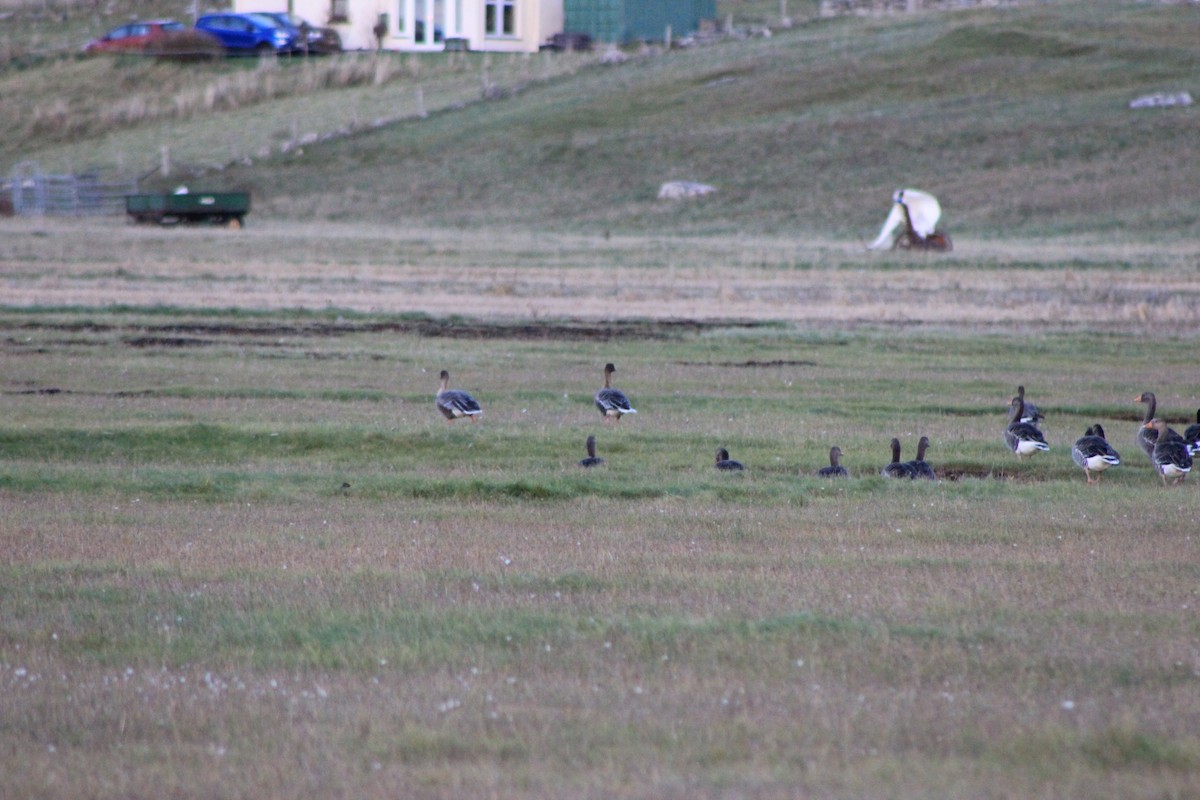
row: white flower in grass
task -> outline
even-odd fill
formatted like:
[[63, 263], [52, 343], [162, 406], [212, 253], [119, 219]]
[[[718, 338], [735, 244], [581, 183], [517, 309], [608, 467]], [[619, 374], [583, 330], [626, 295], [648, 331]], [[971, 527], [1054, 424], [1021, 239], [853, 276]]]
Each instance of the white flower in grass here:
[[1075, 709], [1076, 703], [1072, 700], [1065, 700], [1061, 703], [1061, 707], [1065, 710], [1070, 711]]
[[442, 703], [438, 706], [438, 710], [442, 713], [447, 713], [460, 707], [461, 705], [461, 701], [451, 698]]

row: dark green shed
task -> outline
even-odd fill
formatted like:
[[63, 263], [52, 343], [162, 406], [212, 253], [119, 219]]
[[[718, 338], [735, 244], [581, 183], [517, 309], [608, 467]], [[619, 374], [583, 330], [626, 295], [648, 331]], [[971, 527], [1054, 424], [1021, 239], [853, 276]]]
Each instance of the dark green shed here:
[[564, 30], [568, 33], [585, 33], [595, 41], [624, 44], [633, 41], [663, 40], [668, 25], [674, 37], [685, 36], [698, 30], [702, 20], [716, 20], [716, 0], [564, 0]]

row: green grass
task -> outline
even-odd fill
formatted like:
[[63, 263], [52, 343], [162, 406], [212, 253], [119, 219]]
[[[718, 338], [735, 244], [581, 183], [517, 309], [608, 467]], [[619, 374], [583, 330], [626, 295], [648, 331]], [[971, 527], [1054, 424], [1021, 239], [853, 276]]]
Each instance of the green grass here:
[[[922, 797], [945, 792], [1016, 797], [1059, 792], [1101, 797], [1189, 794], [1200, 772], [1195, 665], [1193, 486], [1165, 490], [1131, 442], [1147, 337], [1054, 332], [1013, 353], [1009, 336], [971, 331], [706, 327], [608, 342], [498, 335], [462, 341], [389, 326], [380, 314], [347, 319], [337, 332], [312, 312], [176, 313], [130, 307], [13, 309], [2, 312], [6, 420], [0, 428], [0, 674], [7, 696], [0, 719], [6, 775], [31, 794], [74, 795], [84, 773], [102, 780], [101, 797], [168, 789], [179, 797], [242, 789], [263, 796], [386, 793], [419, 782], [431, 797], [456, 797], [490, 787], [501, 796], [558, 796], [563, 786], [633, 797], [660, 796], [687, 780], [699, 796], [837, 794], [851, 781], [864, 796]], [[1004, 400], [1020, 380], [1047, 412], [1052, 452], [1018, 465], [1000, 443]], [[434, 412], [429, 367], [454, 356], [471, 362], [454, 372], [486, 405], [482, 422], [448, 425]], [[1169, 414], [1196, 403], [1185, 377], [1194, 354], [1191, 340], [1154, 337], [1153, 384]], [[953, 480], [904, 484], [877, 477], [889, 436], [932, 436], [931, 461]], [[1068, 456], [1069, 441], [1099, 416], [1127, 461], [1089, 488]], [[643, 413], [606, 428], [589, 400], [606, 357]], [[206, 347], [128, 346], [129, 335], [158, 325], [205, 326]], [[831, 442], [841, 443], [855, 479], [834, 484], [813, 477]], [[576, 467], [585, 434], [596, 433], [609, 466], [585, 473]], [[710, 464], [718, 443], [748, 464], [746, 475], [719, 475]], [[284, 351], [254, 345], [283, 331]], [[326, 778], [303, 777], [317, 752]], [[266, 776], [256, 765], [265, 757], [282, 769]]]

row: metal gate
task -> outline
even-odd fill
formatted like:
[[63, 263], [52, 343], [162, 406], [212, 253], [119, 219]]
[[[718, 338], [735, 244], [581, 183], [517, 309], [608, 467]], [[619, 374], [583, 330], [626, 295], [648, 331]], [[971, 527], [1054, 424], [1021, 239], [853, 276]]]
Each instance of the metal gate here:
[[113, 182], [102, 181], [97, 173], [85, 173], [77, 175], [46, 175], [36, 162], [21, 162], [13, 168], [9, 182], [13, 213], [20, 215], [59, 215], [74, 216], [97, 215], [119, 215], [125, 213], [125, 195], [137, 193], [137, 181]]

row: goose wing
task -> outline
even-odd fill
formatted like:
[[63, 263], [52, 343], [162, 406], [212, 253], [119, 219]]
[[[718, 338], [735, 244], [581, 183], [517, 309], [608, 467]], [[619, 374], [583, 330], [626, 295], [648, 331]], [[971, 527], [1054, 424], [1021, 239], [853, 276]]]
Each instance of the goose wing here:
[[1120, 457], [1116, 450], [1102, 437], [1094, 435], [1085, 435], [1074, 442], [1072, 449], [1072, 458], [1077, 465], [1086, 470], [1095, 469], [1099, 466], [1116, 466], [1120, 464]]
[[438, 393], [436, 400], [436, 405], [447, 418], [477, 415], [482, 413], [482, 409], [479, 403], [467, 392], [460, 390], [446, 390]]
[[615, 388], [605, 387], [598, 390], [594, 398], [596, 406], [604, 414], [612, 413], [628, 414], [637, 412], [632, 408], [629, 398], [621, 391]]

